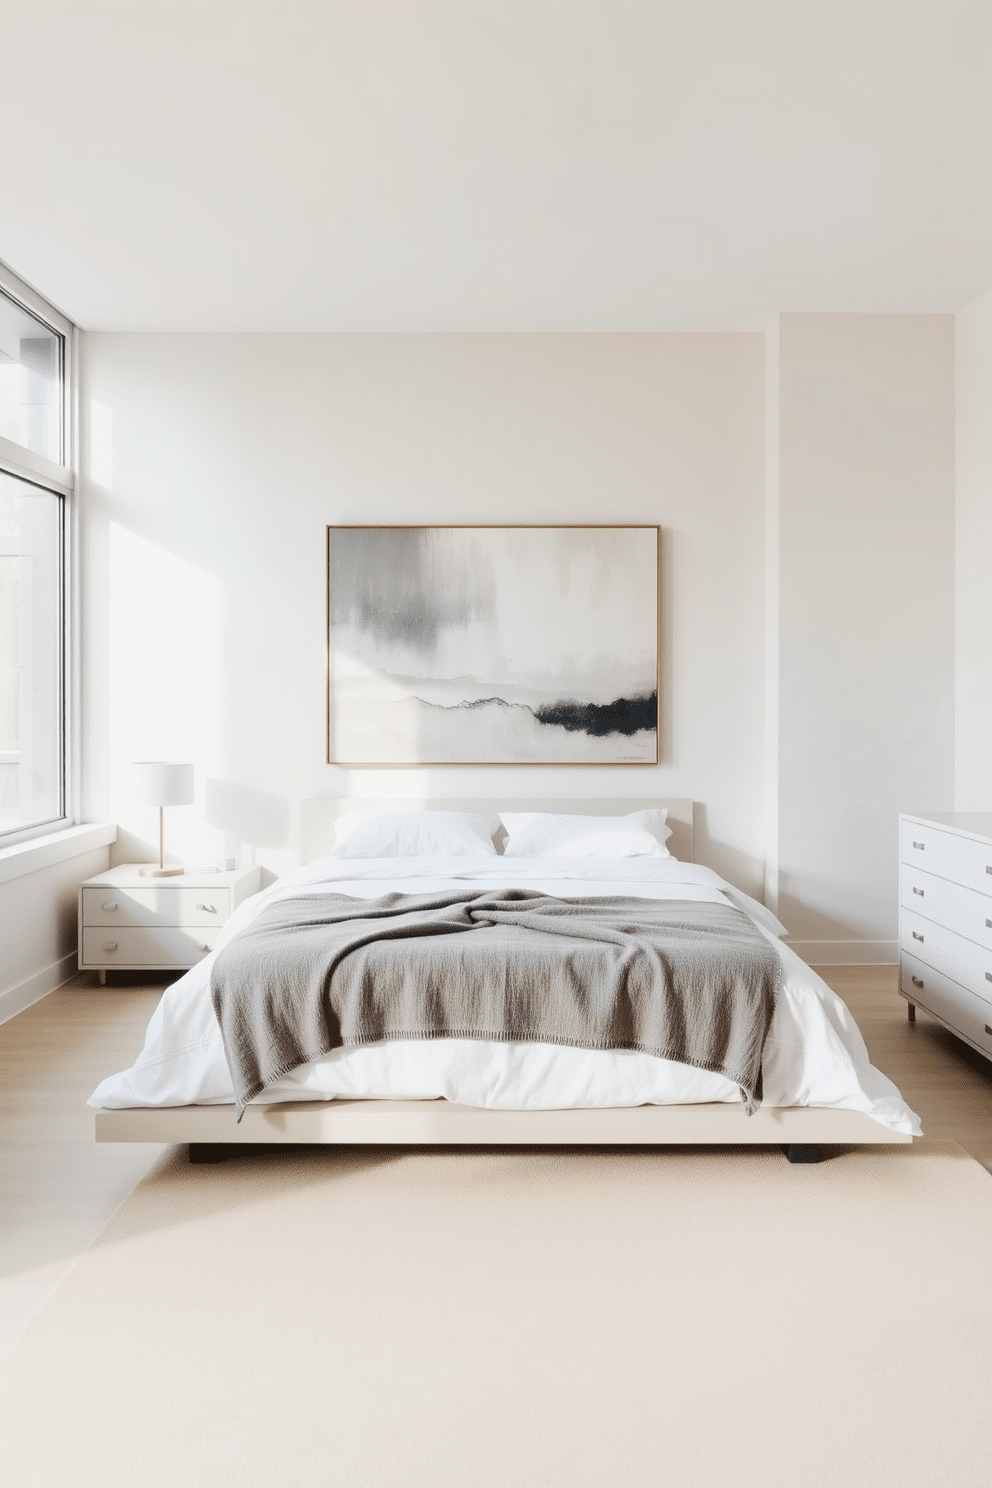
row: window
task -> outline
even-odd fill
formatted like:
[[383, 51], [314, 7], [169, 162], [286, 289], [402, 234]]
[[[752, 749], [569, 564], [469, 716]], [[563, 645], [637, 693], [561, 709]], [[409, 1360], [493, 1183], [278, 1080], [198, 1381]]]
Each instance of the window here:
[[68, 512], [73, 490], [67, 438], [68, 380], [72, 326], [4, 267], [0, 265], [0, 844], [63, 824], [70, 816], [67, 785], [66, 595]]
[[0, 437], [57, 463], [62, 463], [63, 449], [62, 389], [64, 353], [64, 337], [38, 319], [6, 294], [0, 296]]

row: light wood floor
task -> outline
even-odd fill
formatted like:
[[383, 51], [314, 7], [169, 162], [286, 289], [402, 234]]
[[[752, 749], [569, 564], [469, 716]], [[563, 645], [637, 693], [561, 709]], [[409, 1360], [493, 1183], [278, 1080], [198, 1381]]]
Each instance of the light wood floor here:
[[[0, 1028], [0, 1351], [20, 1332], [162, 1149], [149, 1145], [94, 1143], [93, 1114], [84, 1103], [102, 1076], [129, 1066], [140, 1048], [146, 1023], [160, 995], [161, 983], [99, 988], [91, 974], [80, 977]], [[863, 1032], [874, 1063], [893, 1079], [921, 1117], [926, 1136], [957, 1141], [992, 1172], [992, 1064], [951, 1036], [924, 1013], [910, 1026], [893, 967], [830, 967], [820, 971], [847, 1002]]]
[[908, 1023], [907, 1004], [899, 994], [897, 967], [877, 967], [819, 967], [819, 974], [835, 989], [851, 1009], [865, 1039], [873, 1063], [893, 1080], [910, 1106], [920, 1115], [925, 1137], [958, 1142], [992, 1173], [992, 1063], [946, 1030], [919, 1008], [915, 1025]]
[[101, 1078], [132, 1063], [143, 1043], [144, 1029], [161, 994], [161, 981], [132, 988], [95, 986], [95, 973], [80, 976], [0, 1027], [0, 1351], [19, 1333], [159, 1154], [159, 1146], [94, 1143], [92, 1111], [84, 1104]]

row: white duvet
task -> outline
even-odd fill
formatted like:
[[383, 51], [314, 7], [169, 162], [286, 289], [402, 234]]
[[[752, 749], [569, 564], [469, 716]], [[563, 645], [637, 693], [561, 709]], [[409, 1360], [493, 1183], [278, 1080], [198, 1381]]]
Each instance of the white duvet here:
[[[393, 891], [419, 893], [472, 887], [525, 887], [561, 897], [626, 895], [648, 898], [730, 902], [750, 915], [783, 957], [782, 985], [763, 1055], [764, 1103], [773, 1106], [813, 1105], [862, 1111], [897, 1132], [921, 1135], [920, 1123], [891, 1082], [870, 1064], [865, 1044], [845, 1004], [776, 935], [777, 924], [766, 910], [705, 867], [659, 858], [556, 860], [484, 857], [324, 860], [289, 874], [239, 907], [221, 933], [218, 950], [271, 903], [309, 886], [367, 898]], [[482, 1107], [525, 1110], [741, 1101], [739, 1090], [727, 1078], [633, 1051], [594, 1051], [548, 1045], [477, 1040], [442, 1039], [391, 1042], [339, 1050], [303, 1066], [265, 1090], [254, 1103], [342, 1098], [435, 1099]], [[210, 995], [210, 972], [216, 951], [166, 989], [148, 1027], [144, 1048], [132, 1068], [103, 1080], [89, 1100], [97, 1108], [233, 1103], [233, 1088]]]

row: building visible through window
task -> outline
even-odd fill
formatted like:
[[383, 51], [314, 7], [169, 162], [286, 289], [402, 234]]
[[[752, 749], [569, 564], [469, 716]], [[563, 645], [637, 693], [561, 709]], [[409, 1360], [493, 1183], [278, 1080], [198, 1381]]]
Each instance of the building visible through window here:
[[56, 463], [62, 461], [62, 385], [63, 337], [0, 292], [0, 436]]

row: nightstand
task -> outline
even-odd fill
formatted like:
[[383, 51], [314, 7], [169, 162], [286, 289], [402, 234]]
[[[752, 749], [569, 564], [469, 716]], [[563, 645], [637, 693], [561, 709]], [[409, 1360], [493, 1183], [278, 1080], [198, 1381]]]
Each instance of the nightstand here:
[[139, 865], [124, 865], [83, 881], [79, 893], [79, 970], [98, 969], [101, 984], [105, 983], [107, 969], [188, 970], [213, 949], [221, 927], [240, 903], [260, 888], [260, 869], [256, 867], [215, 873], [191, 872], [164, 880], [139, 876]]

